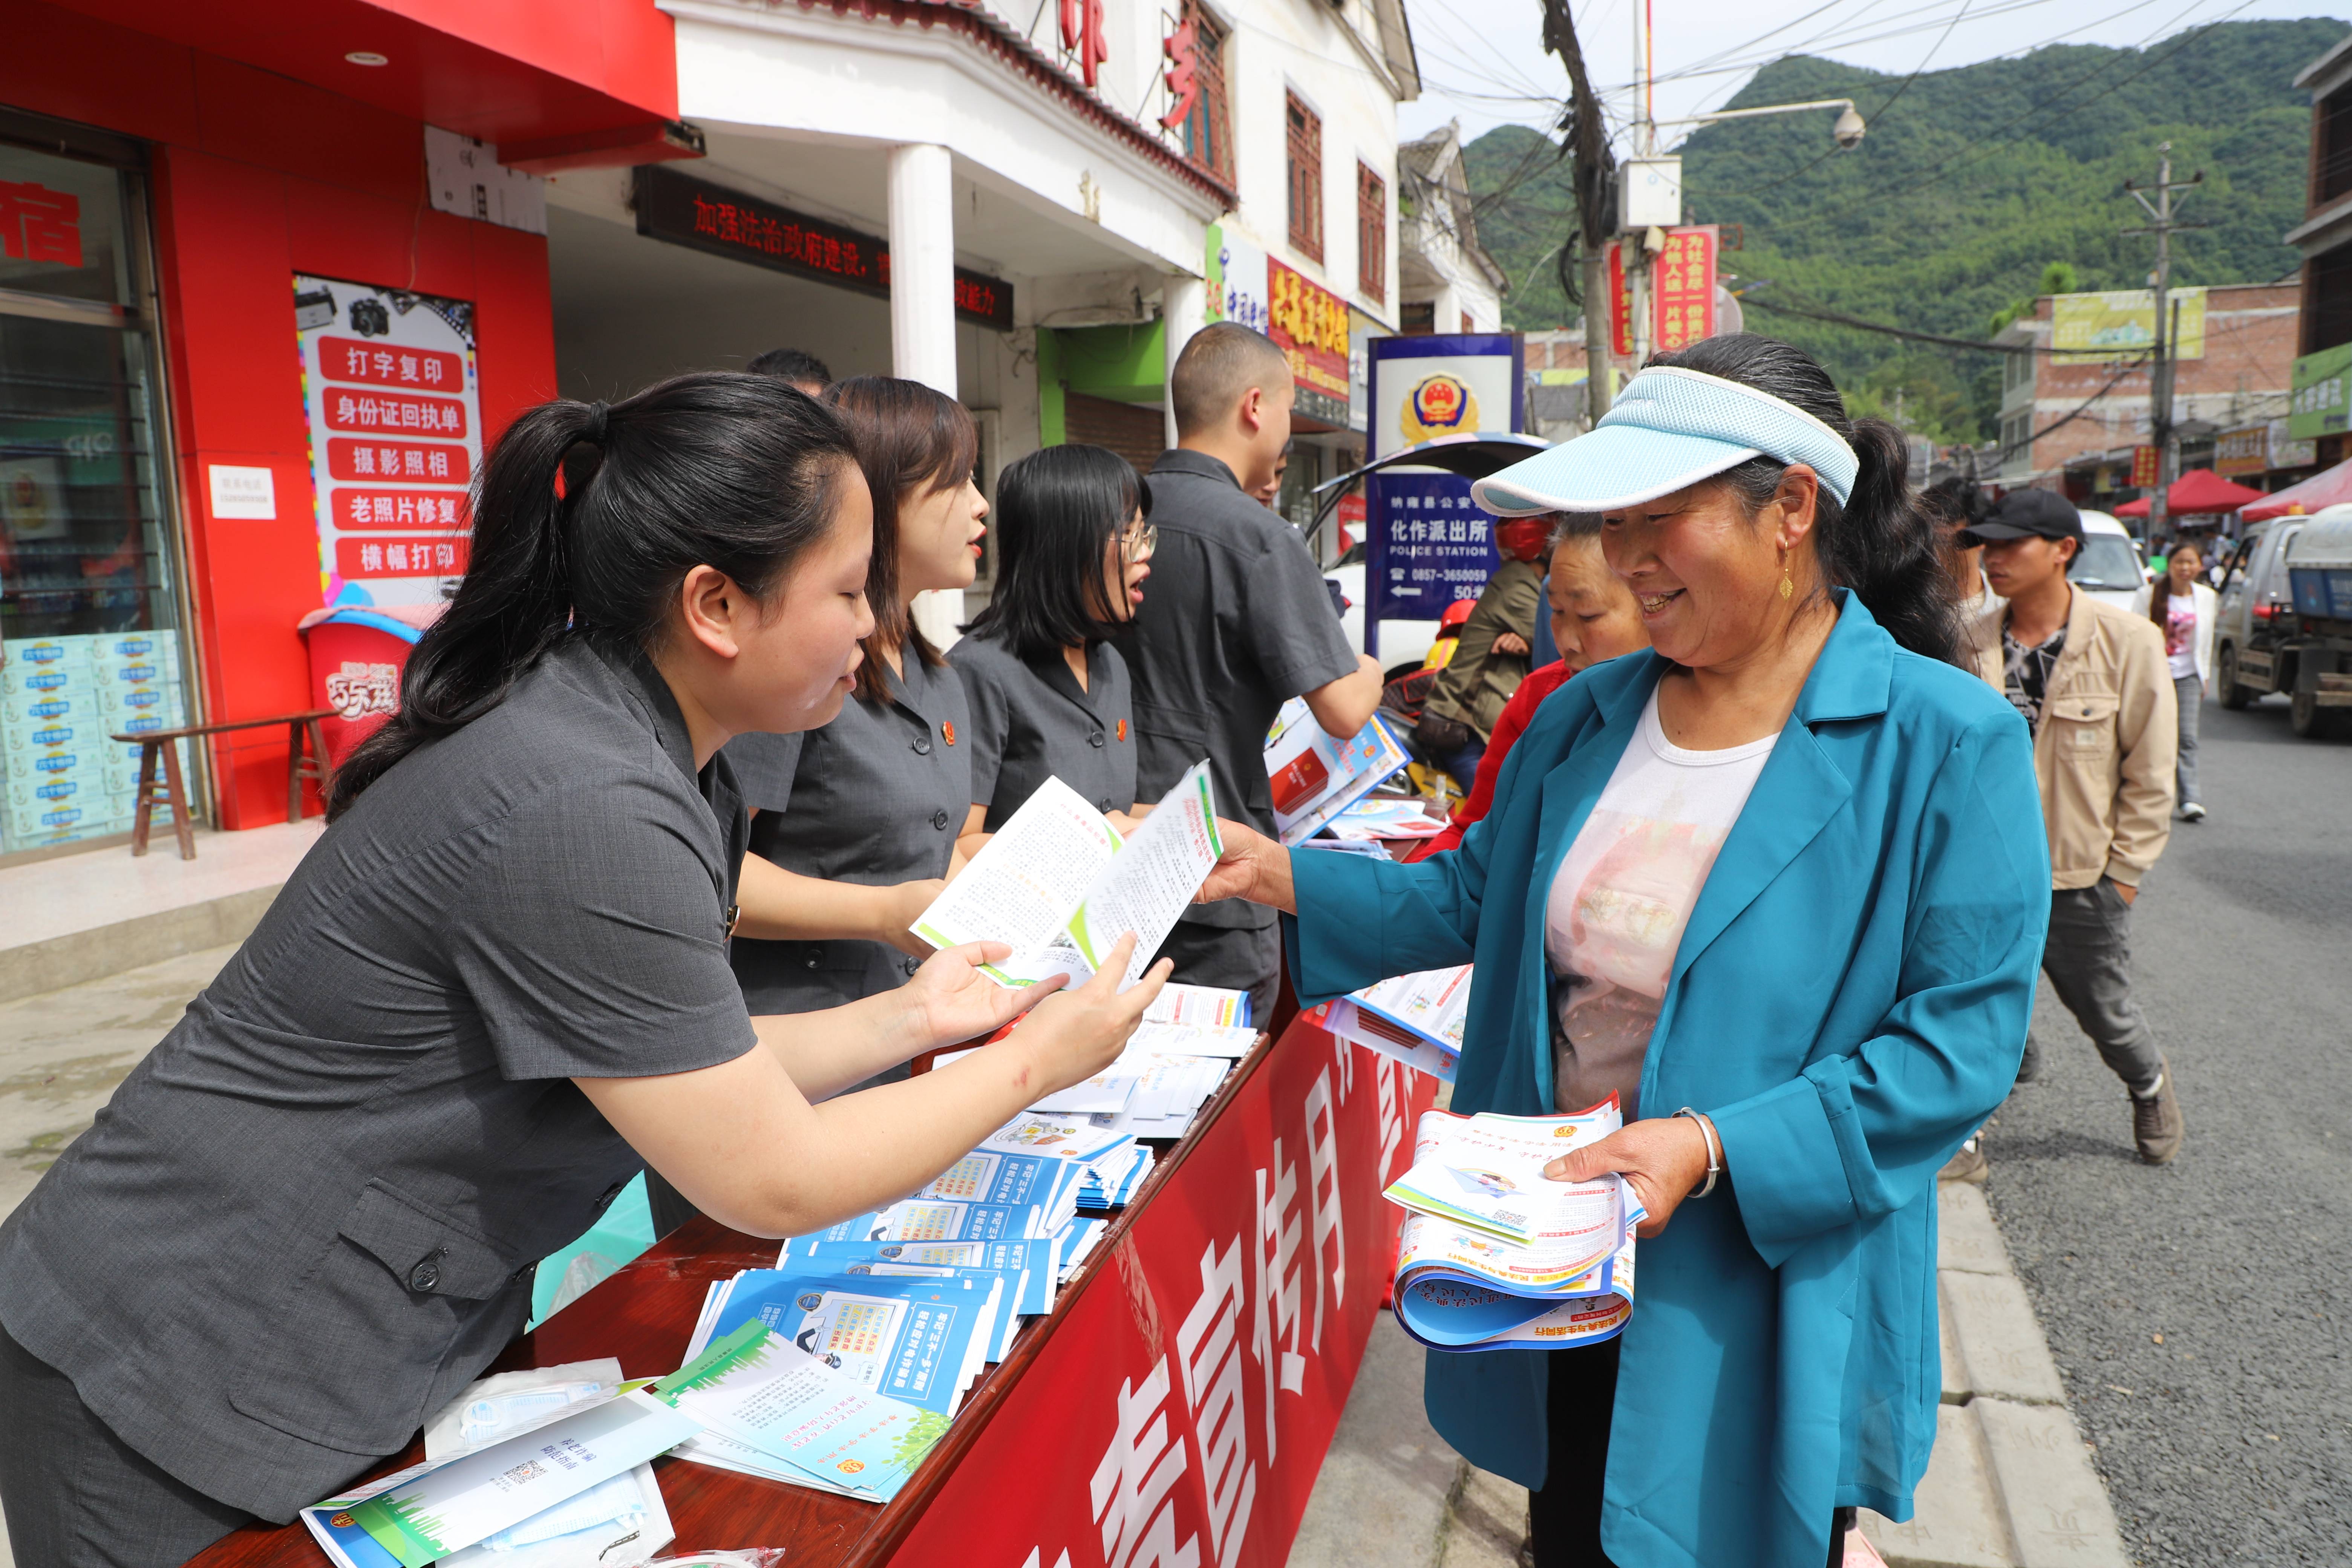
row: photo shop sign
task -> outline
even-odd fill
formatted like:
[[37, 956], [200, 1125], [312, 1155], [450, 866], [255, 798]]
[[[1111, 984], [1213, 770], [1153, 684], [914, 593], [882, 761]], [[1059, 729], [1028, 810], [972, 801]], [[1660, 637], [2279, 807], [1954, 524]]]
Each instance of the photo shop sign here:
[[470, 526], [465, 502], [482, 442], [472, 302], [298, 273], [292, 279], [300, 382], [310, 437], [315, 519], [320, 543], [322, 602], [333, 603], [354, 586], [378, 605], [437, 604], [467, 564]]
[[1261, 1061], [1179, 1170], [1156, 1191], [1105, 1267], [1092, 1275], [1045, 1346], [892, 1555], [894, 1564], [986, 1563], [1009, 1568], [1282, 1568], [1350, 1390], [1391, 1274], [1401, 1214], [1378, 1194], [1411, 1164], [1415, 1124], [1434, 1099], [1435, 1079], [1300, 1023]]

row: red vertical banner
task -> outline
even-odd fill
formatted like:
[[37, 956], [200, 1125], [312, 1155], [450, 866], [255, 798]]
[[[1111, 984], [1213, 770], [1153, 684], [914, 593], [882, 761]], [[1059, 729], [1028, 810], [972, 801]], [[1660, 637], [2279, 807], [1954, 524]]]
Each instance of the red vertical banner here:
[[1610, 316], [1612, 333], [1612, 350], [1618, 357], [1630, 359], [1633, 352], [1631, 287], [1626, 269], [1623, 241], [1611, 239], [1605, 247], [1607, 278], [1611, 299]]
[[1677, 350], [1713, 335], [1716, 323], [1717, 226], [1709, 225], [1668, 229], [1664, 245], [1653, 264], [1654, 342], [1659, 352]]
[[1389, 1279], [1400, 1215], [1378, 1194], [1410, 1163], [1417, 1118], [1434, 1100], [1435, 1080], [1300, 1023], [1265, 1058], [1100, 1269], [892, 1559], [898, 1565], [952, 1563], [988, 1568], [1281, 1568], [1355, 1377]]

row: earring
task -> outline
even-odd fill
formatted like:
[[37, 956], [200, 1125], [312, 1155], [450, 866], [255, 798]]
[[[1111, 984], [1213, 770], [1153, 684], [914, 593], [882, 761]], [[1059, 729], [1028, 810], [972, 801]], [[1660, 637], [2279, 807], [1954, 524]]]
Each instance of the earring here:
[[1780, 588], [1780, 595], [1785, 600], [1792, 596], [1793, 587], [1788, 558], [1787, 550], [1784, 545], [1780, 552], [1783, 569], [1783, 579]]

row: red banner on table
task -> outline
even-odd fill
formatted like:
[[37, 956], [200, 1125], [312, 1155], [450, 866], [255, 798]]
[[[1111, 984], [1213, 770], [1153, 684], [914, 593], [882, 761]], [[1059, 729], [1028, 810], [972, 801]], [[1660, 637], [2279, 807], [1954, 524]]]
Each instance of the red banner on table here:
[[1378, 1194], [1410, 1163], [1416, 1119], [1433, 1102], [1435, 1082], [1390, 1059], [1300, 1024], [1273, 1050], [1129, 1231], [894, 1555], [894, 1564], [973, 1563], [1006, 1568], [1281, 1568], [1351, 1387], [1388, 1280], [1401, 1214]]

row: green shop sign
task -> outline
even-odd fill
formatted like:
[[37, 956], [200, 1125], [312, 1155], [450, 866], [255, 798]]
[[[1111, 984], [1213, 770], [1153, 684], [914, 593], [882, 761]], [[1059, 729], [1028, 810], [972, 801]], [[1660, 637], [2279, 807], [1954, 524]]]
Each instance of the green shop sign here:
[[2347, 397], [2347, 383], [2352, 383], [2352, 343], [2347, 343], [2298, 358], [2294, 362], [2288, 437], [2299, 441], [2345, 432], [2352, 413], [2352, 397]]

